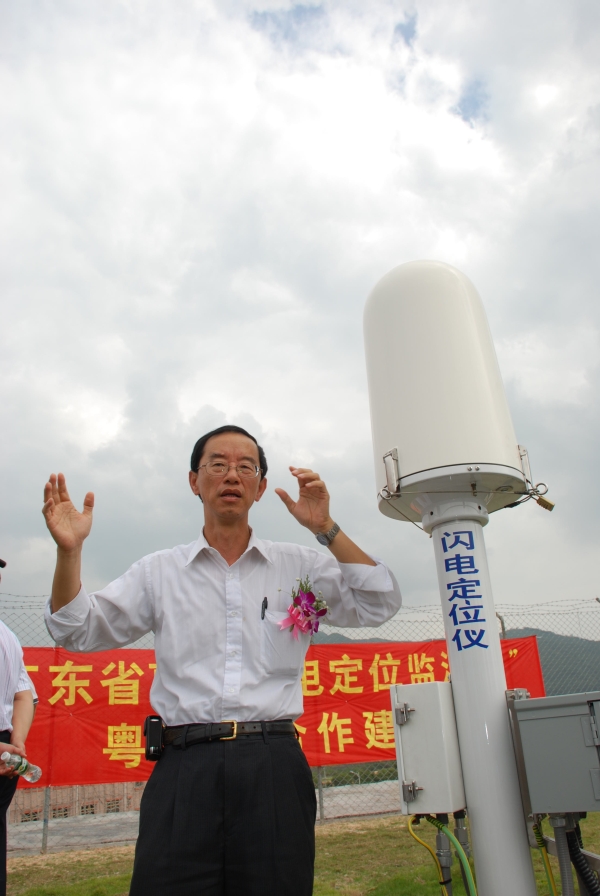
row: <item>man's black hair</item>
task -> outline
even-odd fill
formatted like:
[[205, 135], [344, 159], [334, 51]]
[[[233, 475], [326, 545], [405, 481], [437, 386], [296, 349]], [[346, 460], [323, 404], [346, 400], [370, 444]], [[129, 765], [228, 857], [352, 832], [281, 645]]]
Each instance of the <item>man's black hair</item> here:
[[202, 436], [195, 444], [191, 457], [190, 464], [192, 472], [198, 472], [204, 449], [209, 439], [220, 434], [230, 432], [241, 434], [249, 438], [257, 445], [261, 475], [261, 480], [265, 477], [268, 469], [265, 454], [262, 448], [258, 443], [255, 437], [242, 428], [235, 425], [224, 425]]

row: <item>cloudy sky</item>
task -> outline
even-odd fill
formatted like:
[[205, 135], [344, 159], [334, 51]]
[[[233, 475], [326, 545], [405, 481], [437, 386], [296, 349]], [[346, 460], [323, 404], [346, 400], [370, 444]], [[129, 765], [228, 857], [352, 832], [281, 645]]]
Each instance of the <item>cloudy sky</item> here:
[[[84, 581], [90, 589], [106, 583], [144, 553], [197, 538], [202, 510], [187, 488], [189, 450], [200, 433], [228, 421], [243, 425], [259, 437], [270, 463], [269, 485], [288, 487], [287, 464], [310, 465], [322, 473], [332, 492], [334, 518], [367, 549], [389, 560], [411, 605], [438, 601], [431, 542], [414, 527], [386, 519], [377, 512], [362, 339], [362, 312], [367, 293], [382, 275], [402, 262], [429, 257], [456, 265], [473, 280], [487, 309], [518, 437], [529, 449], [534, 479], [546, 481], [557, 507], [551, 515], [531, 503], [493, 516], [486, 532], [496, 601], [520, 603], [599, 596], [600, 491], [597, 474], [599, 383], [600, 11], [595, 0], [504, 0], [454, 0], [293, 3], [251, 0], [86, 0], [0, 0], [1, 368], [0, 554], [7, 562], [2, 592], [42, 595], [50, 589], [54, 552], [40, 512], [43, 485], [50, 471], [63, 470], [78, 505], [89, 488], [96, 493], [95, 525], [86, 547]], [[292, 519], [271, 489], [254, 513], [254, 526], [263, 537], [315, 543]]]

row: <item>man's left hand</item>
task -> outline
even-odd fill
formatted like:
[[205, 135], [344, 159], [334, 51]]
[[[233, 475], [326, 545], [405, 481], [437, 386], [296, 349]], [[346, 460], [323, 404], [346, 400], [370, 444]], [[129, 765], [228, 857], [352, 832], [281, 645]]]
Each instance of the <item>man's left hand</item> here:
[[333, 527], [334, 523], [329, 512], [330, 497], [324, 482], [320, 478], [319, 474], [307, 468], [290, 467], [291, 474], [297, 478], [299, 487], [299, 498], [295, 502], [286, 491], [280, 488], [274, 489], [289, 511], [299, 523], [307, 528], [314, 534], [321, 532], [326, 532]]

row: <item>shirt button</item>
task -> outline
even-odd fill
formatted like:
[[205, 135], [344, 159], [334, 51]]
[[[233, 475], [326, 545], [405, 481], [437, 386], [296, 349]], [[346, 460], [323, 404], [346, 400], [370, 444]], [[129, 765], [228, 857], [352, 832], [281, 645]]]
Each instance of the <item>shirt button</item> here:
[[234, 688], [230, 687], [229, 689], [228, 687], [228, 693], [232, 694], [233, 692], [234, 694]]
[[238, 611], [232, 611], [230, 615], [233, 617], [236, 617], [238, 615], [237, 612]]

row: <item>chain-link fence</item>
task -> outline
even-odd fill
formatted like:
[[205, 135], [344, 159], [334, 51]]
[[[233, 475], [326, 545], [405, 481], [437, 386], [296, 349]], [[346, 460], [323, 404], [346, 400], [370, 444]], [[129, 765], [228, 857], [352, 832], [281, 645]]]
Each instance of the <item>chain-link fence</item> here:
[[[136, 841], [140, 801], [145, 782], [135, 782], [69, 787], [20, 787], [9, 811], [9, 853], [14, 855], [122, 844]], [[537, 636], [547, 695], [600, 690], [600, 602], [565, 601], [524, 606], [506, 605], [497, 607], [498, 626], [501, 637]], [[318, 799], [318, 822], [344, 817], [399, 812], [399, 800], [396, 761], [379, 761], [349, 765], [337, 765], [315, 768], [313, 773]], [[323, 643], [410, 641], [420, 642], [444, 638], [441, 610], [437, 605], [418, 608], [402, 608], [394, 618], [378, 628], [351, 630], [322, 626], [315, 641]], [[44, 598], [5, 595], [0, 595], [0, 617], [17, 635], [24, 647], [54, 646], [43, 623]], [[153, 639], [150, 634], [131, 647], [153, 648]]]

